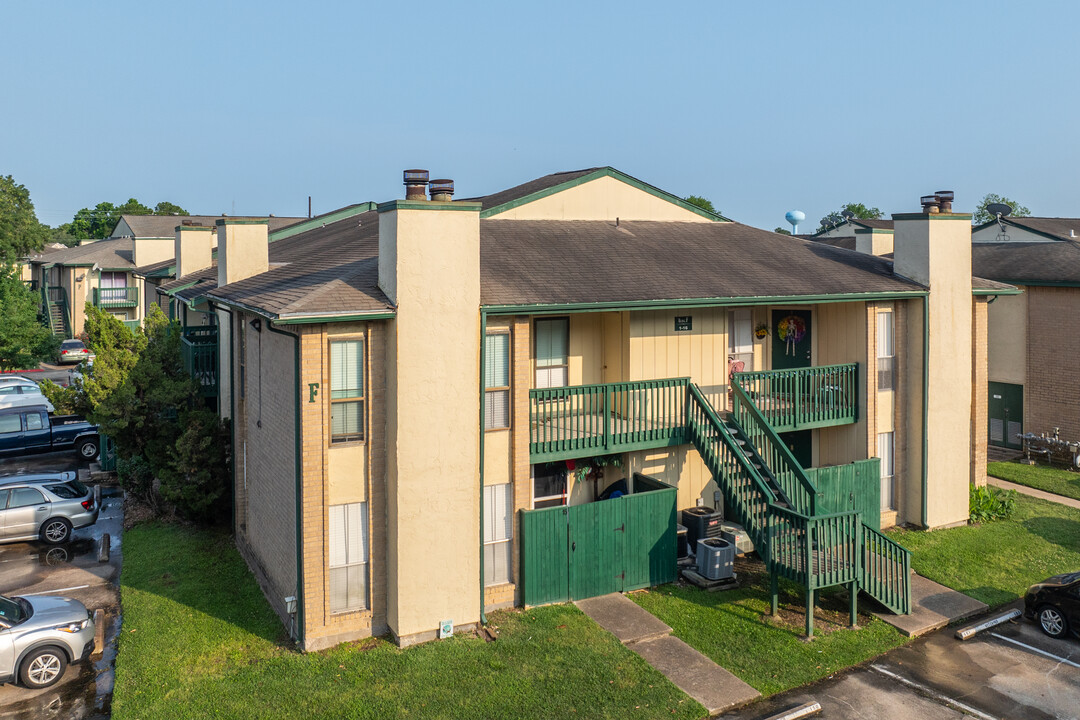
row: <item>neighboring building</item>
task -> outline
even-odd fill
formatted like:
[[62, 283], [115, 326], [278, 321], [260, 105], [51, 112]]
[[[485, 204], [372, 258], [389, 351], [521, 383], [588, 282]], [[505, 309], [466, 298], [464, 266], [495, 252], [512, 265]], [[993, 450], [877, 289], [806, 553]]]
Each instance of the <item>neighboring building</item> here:
[[1080, 313], [1080, 218], [1007, 217], [977, 226], [972, 231], [972, 257], [975, 274], [1022, 287], [1023, 295], [998, 297], [989, 307], [989, 386], [988, 390], [989, 442], [994, 445], [1017, 449], [1021, 448], [1020, 433], [1050, 434], [1058, 427], [1063, 440], [1080, 441]]
[[835, 226], [814, 234], [811, 239], [815, 241], [834, 246], [880, 256], [890, 256], [892, 252], [893, 238], [893, 220], [851, 218]]
[[[388, 631], [403, 645], [434, 638], [442, 627], [473, 627], [488, 609], [582, 597], [673, 580], [676, 509], [706, 505], [744, 523], [772, 573], [802, 584], [812, 605], [815, 587], [844, 584], [872, 595], [900, 613], [909, 609], [908, 555], [876, 530], [899, 522], [940, 528], [967, 522], [969, 483], [985, 470], [984, 408], [971, 388], [985, 383], [986, 298], [1017, 290], [970, 276], [969, 214], [894, 215], [895, 261], [773, 234], [715, 216], [609, 167], [550, 175], [493, 195], [453, 202], [444, 182], [412, 179], [407, 197], [270, 242], [266, 219], [220, 217], [211, 228], [176, 227], [177, 271], [158, 291], [185, 308], [185, 356], [194, 375], [204, 374], [234, 432], [236, 541], [275, 610], [307, 650]], [[599, 503], [595, 499], [617, 488], [628, 496]], [[217, 238], [217, 264], [210, 260], [211, 235]], [[602, 478], [582, 468], [606, 464]]]
[[[83, 242], [78, 246], [28, 258], [30, 279], [41, 287], [46, 316], [55, 334], [65, 337], [73, 337], [83, 333], [86, 302], [107, 310], [131, 328], [139, 327], [153, 297], [147, 299], [143, 279], [134, 272], [137, 267], [172, 259], [175, 226], [183, 222], [214, 223], [214, 216], [153, 216], [123, 215], [109, 238]], [[275, 229], [284, 228], [305, 218], [278, 218], [270, 216], [269, 223]]]

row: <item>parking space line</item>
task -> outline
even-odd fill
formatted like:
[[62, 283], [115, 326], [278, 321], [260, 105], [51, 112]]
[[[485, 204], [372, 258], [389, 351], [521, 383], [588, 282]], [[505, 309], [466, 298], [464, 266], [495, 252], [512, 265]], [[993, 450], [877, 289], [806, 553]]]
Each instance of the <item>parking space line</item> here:
[[22, 597], [50, 594], [72, 590], [76, 590], [91, 587], [88, 583], [84, 585], [69, 587], [46, 591], [42, 591], [34, 593], [27, 593], [21, 594]]
[[1074, 667], [1080, 668], [1080, 663], [1075, 662], [1041, 649], [1008, 637], [992, 632], [990, 635], [1022, 647], [1039, 654]]
[[880, 665], [870, 665], [871, 669], [895, 680], [958, 711], [966, 713], [985, 720], [1000, 720], [978, 710], [959, 701], [944, 695], [924, 685], [910, 680], [890, 671]]

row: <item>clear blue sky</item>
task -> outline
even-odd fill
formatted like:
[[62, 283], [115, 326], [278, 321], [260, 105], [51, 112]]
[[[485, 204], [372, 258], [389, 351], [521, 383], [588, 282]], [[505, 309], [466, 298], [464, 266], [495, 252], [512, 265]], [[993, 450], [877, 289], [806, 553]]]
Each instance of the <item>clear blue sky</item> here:
[[200, 214], [306, 214], [309, 194], [317, 214], [349, 203], [402, 197], [401, 169], [421, 166], [456, 181], [459, 197], [488, 193], [558, 170], [610, 165], [681, 196], [703, 194], [732, 219], [771, 229], [784, 223], [785, 210], [802, 209], [810, 230], [822, 215], [850, 200], [877, 206], [888, 213], [917, 210], [919, 196], [939, 189], [955, 190], [958, 210], [969, 210], [987, 191], [1011, 196], [1039, 215], [1080, 216], [1075, 169], [1080, 167], [1079, 2], [871, 2], [430, 2], [80, 2], [5, 2], [0, 92], [0, 170], [29, 187], [41, 220], [56, 226], [83, 206], [135, 197], [150, 205], [166, 199]]

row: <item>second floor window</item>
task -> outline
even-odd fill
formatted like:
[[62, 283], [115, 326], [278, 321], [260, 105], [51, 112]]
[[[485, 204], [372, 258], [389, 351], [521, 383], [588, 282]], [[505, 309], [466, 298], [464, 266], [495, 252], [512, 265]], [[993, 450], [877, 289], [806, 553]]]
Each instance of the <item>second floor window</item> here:
[[362, 340], [330, 342], [331, 408], [331, 443], [364, 440], [364, 349]]
[[888, 391], [895, 390], [895, 356], [894, 335], [893, 312], [878, 312], [876, 316], [877, 322], [877, 373], [878, 377], [877, 386], [878, 391]]
[[556, 319], [538, 319], [535, 323], [536, 388], [564, 387], [568, 385], [569, 333], [569, 318], [558, 318]]
[[488, 332], [485, 337], [485, 430], [510, 428], [510, 391], [509, 368], [510, 336], [508, 332]]

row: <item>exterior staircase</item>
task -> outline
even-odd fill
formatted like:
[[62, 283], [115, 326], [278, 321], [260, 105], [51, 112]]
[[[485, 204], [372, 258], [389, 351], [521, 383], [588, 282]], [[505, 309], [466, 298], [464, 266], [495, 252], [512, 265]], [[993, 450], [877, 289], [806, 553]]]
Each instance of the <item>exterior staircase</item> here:
[[64, 308], [60, 303], [50, 303], [48, 307], [48, 324], [54, 335], [63, 338], [68, 338], [66, 315]]
[[66, 289], [61, 286], [42, 286], [41, 291], [41, 304], [43, 319], [54, 335], [62, 339], [71, 338], [71, 329], [68, 317]]
[[816, 487], [807, 475], [736, 375], [731, 384], [735, 411], [722, 418], [694, 383], [689, 384], [687, 409], [688, 435], [724, 495], [726, 513], [744, 527], [771, 575], [773, 613], [778, 607], [778, 577], [784, 577], [804, 587], [806, 598], [806, 635], [813, 636], [813, 610], [816, 590], [838, 585], [849, 587], [851, 600], [851, 623], [855, 624], [858, 592], [863, 591], [897, 614], [910, 613], [910, 552], [862, 522], [858, 512], [818, 513]]

